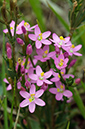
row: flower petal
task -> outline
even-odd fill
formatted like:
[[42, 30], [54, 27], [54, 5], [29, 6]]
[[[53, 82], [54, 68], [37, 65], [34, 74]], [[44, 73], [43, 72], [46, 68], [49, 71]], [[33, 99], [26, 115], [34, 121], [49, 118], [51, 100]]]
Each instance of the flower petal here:
[[52, 84], [52, 82], [48, 80], [42, 80], [47, 84]]
[[8, 29], [4, 29], [3, 32], [6, 33], [8, 32]]
[[20, 104], [20, 107], [25, 107], [30, 104], [29, 99], [27, 99], [23, 100]]
[[31, 95], [27, 92], [25, 91], [21, 91], [19, 92], [22, 97], [25, 98], [27, 98]]
[[33, 80], [37, 80], [37, 75], [35, 74], [29, 74], [29, 78]]
[[47, 31], [42, 34], [43, 39], [45, 39], [50, 36], [51, 32], [49, 31]]
[[37, 98], [41, 96], [43, 96], [41, 95], [45, 92], [43, 91], [45, 90], [42, 89], [38, 90], [35, 94], [36, 99]]
[[63, 95], [69, 98], [72, 96], [72, 92], [68, 90], [65, 90], [63, 93]]
[[50, 45], [51, 43], [52, 42], [46, 39], [42, 39], [41, 42], [46, 45]]
[[72, 53], [77, 56], [81, 56], [83, 55], [77, 52]]
[[39, 86], [43, 85], [43, 81], [38, 79], [37, 82], [38, 87]]
[[57, 101], [58, 99], [58, 101], [61, 100], [62, 100], [63, 94], [61, 93], [57, 93], [55, 97]]
[[40, 66], [38, 65], [36, 68], [36, 73], [39, 77], [43, 71], [42, 70]]
[[35, 110], [35, 106], [36, 107], [34, 102], [33, 102], [29, 104], [29, 110], [32, 114]]
[[44, 73], [45, 78], [49, 78], [52, 74], [52, 71], [47, 71], [49, 72]]
[[42, 45], [41, 41], [39, 41], [37, 40], [35, 44], [37, 49], [40, 49]]
[[37, 39], [35, 34], [29, 34], [28, 36], [31, 40], [36, 41], [36, 39]]
[[57, 92], [57, 88], [50, 88], [49, 91], [50, 92], [53, 94], [56, 94]]
[[60, 39], [54, 32], [52, 36], [53, 40], [55, 40], [57, 42], [61, 41], [60, 40]]
[[36, 88], [34, 84], [32, 84], [30, 90], [30, 94], [35, 94]]
[[5, 77], [3, 80], [3, 81], [8, 84], [9, 84], [9, 83]]
[[40, 106], [45, 106], [45, 102], [41, 99], [35, 99], [35, 103]]
[[6, 89], [7, 91], [12, 89], [12, 88], [11, 84], [9, 84]]
[[36, 26], [34, 31], [36, 36], [38, 36], [41, 32], [40, 28], [37, 26]]
[[74, 51], [77, 51], [81, 49], [82, 45], [77, 45], [76, 47], [75, 45]]

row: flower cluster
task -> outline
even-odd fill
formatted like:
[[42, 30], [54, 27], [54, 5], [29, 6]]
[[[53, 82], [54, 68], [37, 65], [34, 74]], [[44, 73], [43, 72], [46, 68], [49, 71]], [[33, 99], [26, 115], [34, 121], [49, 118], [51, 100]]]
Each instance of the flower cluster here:
[[[55, 94], [55, 99], [58, 101], [64, 101], [64, 96], [66, 97], [67, 101], [72, 97], [72, 93], [69, 89], [70, 85], [72, 85], [73, 84], [68, 85], [66, 80], [68, 79], [68, 81], [72, 79], [74, 79], [74, 75], [70, 74], [68, 74], [69, 69], [75, 64], [76, 60], [77, 59], [73, 59], [72, 61], [69, 60], [71, 55], [81, 56], [83, 55], [77, 52], [82, 46], [83, 45], [78, 45], [76, 46], [72, 44], [69, 37], [64, 38], [63, 36], [58, 37], [57, 34], [53, 33], [51, 39], [51, 33], [52, 32], [48, 31], [42, 33], [38, 25], [36, 25], [32, 27], [29, 26], [31, 25], [23, 20], [16, 28], [16, 36], [17, 34], [16, 42], [20, 45], [22, 49], [22, 53], [23, 57], [19, 57], [17, 62], [16, 63], [15, 72], [16, 70], [17, 80], [17, 89], [19, 90], [19, 94], [25, 99], [20, 103], [20, 107], [24, 107], [29, 106], [29, 110], [32, 114], [35, 110], [35, 104], [39, 105], [40, 106], [45, 106], [45, 102], [41, 99], [40, 98], [47, 89], [50, 93]], [[10, 69], [11, 69], [12, 63], [12, 50], [11, 46], [8, 42], [6, 45], [6, 51]], [[13, 87], [12, 80], [13, 80], [10, 75], [8, 77], [3, 80], [8, 84], [7, 90], [11, 90]], [[12, 36], [14, 36], [15, 23], [13, 20], [10, 24], [10, 31]], [[34, 51], [38, 54], [34, 55], [33, 54], [34, 49], [33, 45], [35, 45], [36, 51]], [[8, 29], [3, 30], [3, 32], [7, 34], [8, 32], [9, 34]], [[20, 37], [24, 36], [24, 39]], [[38, 64], [39, 60], [41, 63]], [[50, 48], [52, 47], [53, 49]], [[42, 68], [40, 67], [43, 66]]]

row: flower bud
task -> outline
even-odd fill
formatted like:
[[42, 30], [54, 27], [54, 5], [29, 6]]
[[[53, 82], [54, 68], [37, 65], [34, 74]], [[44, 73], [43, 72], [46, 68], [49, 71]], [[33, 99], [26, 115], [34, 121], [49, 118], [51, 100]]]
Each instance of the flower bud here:
[[76, 84], [79, 84], [81, 80], [80, 78], [77, 78], [75, 81]]
[[57, 45], [56, 47], [55, 45], [55, 48], [56, 54], [60, 54], [60, 50]]
[[20, 38], [15, 39], [17, 40], [17, 43], [23, 46], [24, 45], [24, 41]]
[[28, 44], [26, 49], [26, 53], [27, 55], [31, 55], [32, 51], [32, 45], [30, 44]]
[[12, 51], [10, 47], [7, 47], [7, 55], [8, 59], [11, 59], [12, 57]]
[[21, 73], [24, 74], [25, 73], [25, 69], [24, 66], [21, 66]]
[[11, 48], [11, 46], [7, 41], [6, 45], [6, 49], [9, 48]]
[[48, 86], [49, 85], [45, 83], [41, 86], [41, 90], [42, 88], [45, 92], [47, 90]]
[[76, 63], [77, 59], [73, 59], [70, 63], [68, 67], [69, 68], [70, 68]]
[[30, 88], [30, 82], [27, 80], [26, 79], [25, 86], [28, 88]]
[[20, 27], [22, 28], [22, 31], [26, 36], [27, 32], [24, 26]]
[[27, 126], [27, 122], [24, 118], [23, 120], [23, 124], [26, 126]]
[[68, 58], [69, 56], [68, 52], [64, 52], [64, 58]]

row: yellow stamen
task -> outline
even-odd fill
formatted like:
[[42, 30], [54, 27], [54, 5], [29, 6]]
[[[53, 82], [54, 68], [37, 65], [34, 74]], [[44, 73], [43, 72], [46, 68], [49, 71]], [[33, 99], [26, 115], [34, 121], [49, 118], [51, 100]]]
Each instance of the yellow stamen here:
[[57, 88], [57, 92], [60, 92], [60, 90], [61, 89]]
[[31, 96], [35, 96], [35, 94], [31, 94]]
[[30, 61], [29, 60], [27, 64], [29, 65]]
[[65, 72], [61, 72], [62, 76], [64, 73]]
[[61, 39], [59, 40], [64, 40], [65, 41], [65, 39], [63, 37], [63, 36], [58, 37]]
[[10, 27], [11, 31], [13, 28], [14, 27]]
[[39, 36], [42, 36], [42, 33], [40, 33]]
[[60, 88], [63, 89], [65, 87], [62, 85], [60, 85]]
[[25, 28], [28, 24], [29, 25], [26, 21], [24, 24]]
[[58, 74], [59, 79], [60, 77], [60, 75]]
[[46, 54], [48, 54], [48, 50], [47, 50], [43, 52]]
[[25, 64], [25, 62], [23, 60], [22, 63], [23, 67]]
[[63, 59], [60, 59], [60, 62], [64, 62]]
[[19, 57], [18, 60], [19, 65], [21, 65], [21, 59]]
[[71, 47], [71, 48], [75, 48], [74, 43]]
[[42, 71], [41, 76], [44, 76], [44, 72], [43, 73]]

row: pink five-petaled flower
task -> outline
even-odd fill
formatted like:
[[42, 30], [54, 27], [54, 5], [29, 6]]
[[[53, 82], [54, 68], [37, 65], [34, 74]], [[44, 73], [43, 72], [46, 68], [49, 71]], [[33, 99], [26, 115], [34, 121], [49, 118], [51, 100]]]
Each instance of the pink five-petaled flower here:
[[49, 39], [56, 44], [53, 45], [56, 46], [60, 47], [58, 48], [62, 47], [63, 49], [63, 46], [69, 46], [70, 44], [69, 39], [70, 41], [70, 37], [63, 38], [63, 36], [58, 37], [54, 32], [52, 36], [53, 39]]
[[62, 69], [66, 67], [69, 60], [68, 58], [64, 58], [64, 56], [65, 55], [61, 54], [57, 57], [59, 58], [55, 58], [54, 61], [55, 64], [57, 69], [61, 70]]
[[77, 52], [77, 51], [81, 49], [82, 45], [73, 46], [75, 45], [73, 44], [72, 43], [69, 47], [65, 47], [64, 50], [66, 50], [71, 57], [73, 54], [77, 56], [81, 56], [83, 55]]
[[42, 44], [46, 45], [50, 45], [51, 43], [52, 42], [46, 39], [46, 38], [50, 36], [51, 32], [49, 31], [47, 31], [43, 33], [42, 34], [40, 29], [37, 25], [37, 27], [35, 27], [34, 33], [36, 34], [29, 34], [28, 36], [31, 40], [36, 41], [35, 44], [37, 49], [40, 49], [42, 46]]
[[43, 85], [44, 81], [46, 84], [52, 84], [52, 82], [46, 79], [48, 78], [52, 75], [52, 71], [49, 71], [45, 73], [43, 72], [40, 66], [37, 66], [36, 69], [36, 74], [31, 74], [30, 73], [29, 78], [31, 78], [31, 79], [36, 81], [38, 86], [39, 86]]
[[20, 95], [24, 98], [26, 99], [24, 100], [20, 103], [20, 107], [25, 107], [29, 105], [29, 110], [32, 114], [35, 110], [35, 104], [39, 105], [40, 106], [45, 106], [45, 102], [41, 99], [39, 99], [40, 95], [41, 97], [44, 92], [45, 91], [41, 89], [37, 91], [36, 92], [36, 88], [34, 84], [32, 84], [30, 89], [30, 93], [29, 93], [25, 91], [20, 91]]
[[57, 95], [55, 96], [56, 100], [60, 101], [58, 100], [63, 100], [63, 96], [67, 96], [65, 97], [70, 98], [72, 96], [72, 92], [68, 90], [65, 90], [65, 88], [64, 83], [63, 85], [60, 81], [56, 83], [56, 88], [50, 88], [49, 90], [51, 93]]
[[34, 56], [34, 58], [41, 61], [42, 62], [46, 62], [46, 60], [47, 60], [51, 59], [49, 58], [52, 57], [56, 54], [55, 51], [49, 53], [49, 46], [47, 45], [42, 48], [44, 49], [37, 49], [36, 51], [38, 55]]

